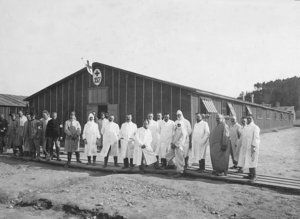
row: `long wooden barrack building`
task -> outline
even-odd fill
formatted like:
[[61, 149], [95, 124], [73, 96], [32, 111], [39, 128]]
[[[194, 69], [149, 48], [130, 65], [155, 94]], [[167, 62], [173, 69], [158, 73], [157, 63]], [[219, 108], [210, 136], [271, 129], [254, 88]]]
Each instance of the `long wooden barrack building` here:
[[71, 111], [75, 110], [77, 118], [82, 125], [86, 122], [88, 113], [93, 112], [100, 113], [101, 111], [108, 112], [115, 115], [116, 121], [120, 124], [125, 121], [125, 115], [129, 113], [133, 114], [133, 119], [140, 127], [148, 113], [169, 112], [174, 121], [176, 118], [176, 110], [181, 109], [185, 117], [194, 125], [196, 112], [209, 115], [206, 119], [211, 129], [215, 124], [216, 113], [220, 113], [226, 116], [230, 116], [235, 115], [238, 119], [249, 114], [253, 114], [256, 124], [263, 130], [271, 130], [277, 128], [285, 128], [293, 126], [293, 118], [290, 113], [278, 110], [261, 105], [252, 103], [202, 90], [160, 80], [114, 67], [99, 63], [93, 63], [93, 69], [100, 69], [101, 82], [98, 86], [94, 84], [93, 76], [84, 68], [24, 99], [29, 102], [30, 110], [40, 114], [45, 109], [51, 112], [57, 112], [60, 120], [65, 121]]

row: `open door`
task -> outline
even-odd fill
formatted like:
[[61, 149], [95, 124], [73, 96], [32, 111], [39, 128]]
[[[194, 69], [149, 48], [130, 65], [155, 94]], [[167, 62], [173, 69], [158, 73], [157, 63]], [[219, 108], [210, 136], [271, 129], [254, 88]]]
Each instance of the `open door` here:
[[191, 122], [190, 120], [191, 124], [192, 128], [193, 128], [195, 123], [196, 123], [196, 116], [195, 114], [199, 112], [199, 97], [195, 96], [192, 95], [191, 98]]
[[110, 115], [114, 115], [115, 119], [114, 121], [118, 124], [120, 120], [119, 119], [118, 104], [108, 104], [107, 107], [108, 110], [107, 110]]

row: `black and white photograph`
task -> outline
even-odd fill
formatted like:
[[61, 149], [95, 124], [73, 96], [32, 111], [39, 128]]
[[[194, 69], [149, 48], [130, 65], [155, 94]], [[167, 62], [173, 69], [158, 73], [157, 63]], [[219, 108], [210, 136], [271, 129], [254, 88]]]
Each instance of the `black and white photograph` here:
[[300, 219], [300, 0], [69, 0], [0, 0], [0, 219], [219, 219]]

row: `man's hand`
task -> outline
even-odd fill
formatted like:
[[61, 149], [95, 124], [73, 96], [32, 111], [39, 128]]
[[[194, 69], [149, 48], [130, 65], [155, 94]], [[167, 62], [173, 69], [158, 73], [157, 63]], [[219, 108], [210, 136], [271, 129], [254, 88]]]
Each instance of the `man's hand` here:
[[251, 146], [251, 155], [253, 155], [256, 151], [256, 147], [252, 145]]
[[142, 150], [143, 149], [147, 147], [144, 145], [141, 146]]

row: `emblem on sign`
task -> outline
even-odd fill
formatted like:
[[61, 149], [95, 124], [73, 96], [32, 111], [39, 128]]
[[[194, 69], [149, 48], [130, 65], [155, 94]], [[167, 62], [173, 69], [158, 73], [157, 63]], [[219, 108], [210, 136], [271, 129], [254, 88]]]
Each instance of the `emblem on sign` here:
[[95, 69], [93, 72], [93, 83], [98, 86], [98, 84], [99, 86], [102, 80], [102, 74], [100, 70], [99, 69]]

